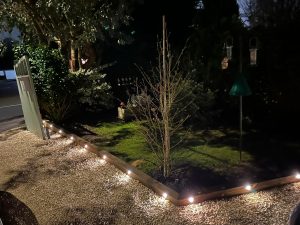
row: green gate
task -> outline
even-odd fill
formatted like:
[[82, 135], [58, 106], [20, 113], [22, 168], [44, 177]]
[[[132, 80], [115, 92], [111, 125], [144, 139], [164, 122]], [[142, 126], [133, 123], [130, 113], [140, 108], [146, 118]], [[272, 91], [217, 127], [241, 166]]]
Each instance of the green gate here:
[[46, 136], [43, 126], [38, 104], [33, 82], [31, 75], [28, 58], [24, 55], [15, 65], [16, 77], [21, 103], [25, 121], [27, 129], [41, 138], [45, 140]]

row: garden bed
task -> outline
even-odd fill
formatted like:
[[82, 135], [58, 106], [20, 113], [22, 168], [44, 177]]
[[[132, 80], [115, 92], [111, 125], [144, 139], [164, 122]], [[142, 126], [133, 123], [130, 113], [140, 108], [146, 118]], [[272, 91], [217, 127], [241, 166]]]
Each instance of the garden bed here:
[[[108, 123], [99, 123], [98, 126], [84, 126], [83, 129], [72, 129], [78, 134], [102, 149], [107, 151], [129, 163], [178, 192], [180, 193], [180, 197], [186, 197], [189, 193], [200, 194], [241, 186], [247, 183], [259, 182], [270, 179], [291, 175], [296, 171], [298, 165], [296, 160], [300, 155], [299, 149], [300, 143], [284, 140], [276, 140], [253, 131], [246, 134], [244, 142], [243, 160], [240, 163], [239, 156], [238, 140], [239, 134], [234, 130], [228, 129], [208, 130], [204, 131], [198, 130], [194, 130], [187, 135], [182, 146], [173, 153], [173, 171], [171, 175], [168, 179], [164, 179], [161, 175], [159, 168], [155, 163], [155, 155], [149, 150], [138, 130], [138, 122], [110, 122]], [[284, 154], [283, 150], [289, 153]]]

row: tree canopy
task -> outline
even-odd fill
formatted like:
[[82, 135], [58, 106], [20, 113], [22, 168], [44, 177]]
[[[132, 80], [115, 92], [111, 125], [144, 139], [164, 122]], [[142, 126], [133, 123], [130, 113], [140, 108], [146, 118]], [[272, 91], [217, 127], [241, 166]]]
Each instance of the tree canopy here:
[[76, 45], [83, 45], [89, 42], [93, 42], [98, 38], [103, 39], [108, 35], [114, 38], [120, 42], [123, 42], [125, 38], [121, 31], [122, 25], [128, 25], [131, 19], [130, 14], [130, 7], [136, 0], [127, 1], [119, 0], [110, 1], [106, 0], [46, 0], [1, 0], [0, 5], [1, 9], [0, 16], [1, 19], [17, 25], [21, 29], [25, 39], [38, 40], [44, 43], [48, 43], [49, 41], [58, 40], [64, 43], [70, 40], [75, 41]]

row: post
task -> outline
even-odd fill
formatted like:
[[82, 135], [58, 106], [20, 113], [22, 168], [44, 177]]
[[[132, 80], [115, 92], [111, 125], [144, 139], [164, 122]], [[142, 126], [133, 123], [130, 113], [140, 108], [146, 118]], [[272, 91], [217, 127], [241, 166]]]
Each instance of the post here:
[[[242, 105], [242, 95], [240, 95], [240, 126], [240, 141], [239, 141], [240, 163], [242, 160], [242, 147], [243, 141], [242, 143], [243, 133], [243, 128], [242, 124], [243, 120]], [[242, 36], [241, 34], [239, 38], [240, 52], [239, 50], [240, 56], [240, 60], [239, 67], [240, 76], [242, 76], [243, 66], [243, 49], [242, 51], [243, 45], [242, 40]]]
[[243, 109], [242, 111], [243, 105], [242, 98], [244, 97], [240, 96], [240, 141], [239, 145], [240, 153], [240, 163], [242, 160], [242, 146], [243, 130], [243, 124], [242, 126], [243, 118]]

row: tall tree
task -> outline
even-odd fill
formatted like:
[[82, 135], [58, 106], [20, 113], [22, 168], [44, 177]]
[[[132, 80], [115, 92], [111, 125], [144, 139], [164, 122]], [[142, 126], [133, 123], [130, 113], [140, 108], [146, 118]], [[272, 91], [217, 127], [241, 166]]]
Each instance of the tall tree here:
[[240, 27], [240, 23], [238, 18], [239, 14], [239, 9], [236, 0], [222, 1], [224, 0], [198, 0], [195, 5], [196, 13], [193, 24], [194, 31], [191, 38], [191, 47], [192, 57], [198, 66], [198, 70], [201, 70], [203, 82], [207, 85], [212, 79], [212, 73], [216, 74], [221, 69], [220, 65], [222, 57], [224, 44], [228, 36], [232, 36]]
[[298, 116], [300, 112], [300, 108], [299, 104], [294, 104], [294, 99], [300, 98], [300, 91], [298, 87], [300, 80], [299, 75], [300, 71], [299, 64], [300, 58], [299, 54], [300, 50], [300, 42], [299, 44], [300, 35], [295, 31], [300, 29], [300, 0], [246, 0], [242, 6], [245, 15], [248, 19], [248, 23], [252, 31], [256, 32], [261, 44], [261, 48], [258, 53], [258, 63], [259, 65], [255, 79], [256, 85], [253, 85], [256, 90], [252, 90], [259, 94], [261, 100], [269, 113], [271, 120], [276, 118], [277, 124], [281, 120], [284, 124], [288, 124], [288, 119], [292, 119], [294, 124], [296, 120], [300, 123]]
[[122, 31], [122, 27], [128, 25], [131, 20], [130, 14], [132, 5], [136, 0], [127, 1], [119, 0], [110, 1], [106, 0], [90, 0], [86, 1], [80, 0], [8, 0], [2, 0], [0, 3], [1, 12], [0, 13], [0, 19], [5, 20], [17, 25], [22, 30], [25, 39], [37, 42], [49, 44], [52, 40], [58, 42], [62, 48], [71, 47], [69, 53], [71, 57], [71, 63], [75, 62], [75, 53], [78, 53], [80, 58], [80, 49], [92, 43], [97, 39], [103, 40], [107, 37], [111, 37], [121, 44], [125, 43], [127, 38]]

